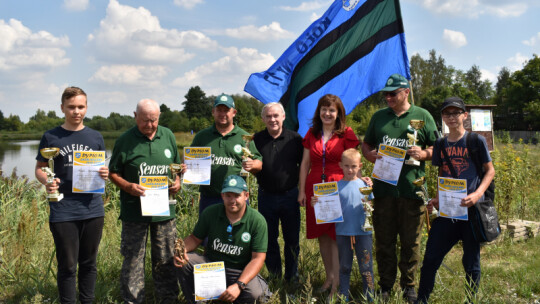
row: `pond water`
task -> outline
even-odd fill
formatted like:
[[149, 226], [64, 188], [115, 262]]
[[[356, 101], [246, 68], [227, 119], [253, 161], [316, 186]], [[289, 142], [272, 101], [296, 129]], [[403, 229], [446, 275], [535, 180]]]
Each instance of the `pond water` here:
[[[31, 179], [34, 179], [34, 172], [36, 161], [36, 156], [38, 152], [39, 144], [39, 140], [9, 141], [2, 140], [4, 141], [0, 141], [0, 167], [2, 170], [2, 176], [10, 176], [15, 168], [16, 172], [16, 175], [20, 177], [25, 175]], [[106, 139], [105, 141], [107, 158], [111, 155], [115, 139]]]

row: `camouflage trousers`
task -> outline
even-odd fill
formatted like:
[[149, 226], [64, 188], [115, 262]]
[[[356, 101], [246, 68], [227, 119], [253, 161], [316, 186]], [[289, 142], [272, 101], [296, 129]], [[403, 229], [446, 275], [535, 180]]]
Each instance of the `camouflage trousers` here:
[[141, 223], [122, 221], [121, 246], [121, 253], [124, 258], [121, 271], [121, 290], [124, 303], [143, 303], [145, 296], [144, 286], [145, 276], [144, 271], [145, 267], [146, 245], [148, 234], [148, 227], [150, 230], [151, 250], [152, 272], [155, 288], [156, 297], [160, 303], [174, 303], [177, 299], [179, 290], [175, 273], [176, 271], [173, 262], [173, 252], [176, 235], [176, 227], [175, 220], [171, 219], [163, 222]]

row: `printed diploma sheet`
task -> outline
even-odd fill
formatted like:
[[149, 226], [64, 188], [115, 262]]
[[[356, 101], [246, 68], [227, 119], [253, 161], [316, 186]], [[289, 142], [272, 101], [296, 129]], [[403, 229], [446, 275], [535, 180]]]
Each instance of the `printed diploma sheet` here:
[[339, 222], [343, 222], [343, 217], [342, 213], [341, 204], [339, 198], [337, 182], [330, 182], [326, 183], [319, 183], [313, 185], [314, 193], [318, 200], [314, 206], [314, 210], [317, 224], [332, 223]]
[[73, 151], [73, 168], [72, 193], [98, 193], [103, 194], [105, 189], [105, 181], [99, 174], [99, 169], [105, 165], [105, 151]]
[[141, 205], [142, 216], [169, 216], [170, 214], [168, 194], [168, 176], [140, 176], [140, 180], [139, 184], [145, 188], [145, 195], [140, 197]]
[[195, 301], [204, 301], [216, 299], [226, 290], [226, 279], [224, 262], [220, 261], [221, 262], [214, 262], [194, 265], [194, 274], [195, 296]]
[[468, 220], [468, 214], [467, 207], [460, 206], [461, 200], [467, 196], [467, 179], [458, 179], [438, 177], [439, 208], [440, 216], [450, 218], [461, 220]]
[[372, 177], [379, 180], [390, 184], [396, 186], [398, 182], [401, 170], [403, 166], [406, 153], [406, 150], [382, 144], [379, 144], [378, 154], [383, 157], [376, 159], [372, 173]]
[[187, 166], [187, 170], [183, 176], [183, 183], [188, 184], [206, 185], [210, 185], [211, 169], [211, 147], [184, 147], [184, 162]]

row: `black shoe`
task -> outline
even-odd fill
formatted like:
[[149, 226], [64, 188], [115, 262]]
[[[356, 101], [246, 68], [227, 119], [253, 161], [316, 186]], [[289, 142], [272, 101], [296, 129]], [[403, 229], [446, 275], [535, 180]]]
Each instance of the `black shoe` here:
[[391, 290], [382, 289], [378, 289], [380, 290], [377, 290], [375, 296], [383, 303], [389, 302], [391, 294]]
[[415, 303], [417, 300], [417, 294], [414, 288], [415, 287], [408, 287], [404, 289], [403, 294], [403, 298], [409, 303]]

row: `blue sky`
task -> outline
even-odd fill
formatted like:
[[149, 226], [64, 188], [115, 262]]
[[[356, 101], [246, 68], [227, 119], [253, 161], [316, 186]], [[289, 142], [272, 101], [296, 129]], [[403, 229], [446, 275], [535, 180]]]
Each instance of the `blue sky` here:
[[[155, 1], [120, 0], [58, 0], [54, 1], [0, 0], [0, 109], [5, 116], [18, 115], [25, 122], [39, 109], [47, 111], [54, 110], [60, 115], [60, 97], [64, 88], [70, 85], [79, 86], [87, 92], [89, 99], [88, 116], [107, 116], [112, 112], [131, 115], [139, 99], [152, 98], [178, 111], [189, 88], [198, 84], [208, 95], [243, 93], [243, 88], [250, 74], [266, 70], [299, 35], [330, 6], [330, 1], [264, 0], [177, 0]], [[495, 83], [497, 74], [503, 66], [513, 71], [522, 68], [523, 63], [540, 52], [540, 3], [536, 0], [402, 0], [401, 5], [409, 57], [416, 53], [427, 59], [428, 50], [435, 49], [451, 66], [466, 71], [474, 64], [479, 66], [485, 78]]]

